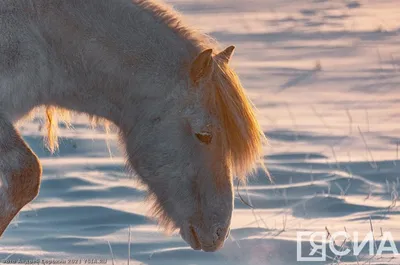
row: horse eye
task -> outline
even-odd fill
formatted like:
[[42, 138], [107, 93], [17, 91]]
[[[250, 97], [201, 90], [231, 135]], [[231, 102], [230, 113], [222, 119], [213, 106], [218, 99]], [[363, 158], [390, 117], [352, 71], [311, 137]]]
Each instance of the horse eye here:
[[212, 140], [212, 135], [209, 133], [203, 132], [201, 133], [197, 133], [195, 134], [198, 140], [206, 144], [210, 144]]

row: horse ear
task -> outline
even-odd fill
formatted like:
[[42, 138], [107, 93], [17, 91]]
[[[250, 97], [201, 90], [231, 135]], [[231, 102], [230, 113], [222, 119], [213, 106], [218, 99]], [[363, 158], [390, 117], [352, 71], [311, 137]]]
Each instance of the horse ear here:
[[199, 54], [192, 64], [190, 72], [190, 76], [193, 82], [197, 83], [202, 79], [206, 78], [210, 76], [213, 70], [213, 59], [212, 55], [213, 51], [212, 49], [207, 49]]
[[230, 60], [232, 56], [235, 49], [235, 46], [231, 45], [233, 46], [230, 46], [223, 51], [219, 53], [216, 57], [220, 59], [222, 61], [227, 64]]

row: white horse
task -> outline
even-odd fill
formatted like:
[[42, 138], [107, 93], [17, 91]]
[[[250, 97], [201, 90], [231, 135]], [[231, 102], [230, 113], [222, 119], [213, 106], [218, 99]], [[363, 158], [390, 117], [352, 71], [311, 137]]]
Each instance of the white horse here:
[[147, 0], [0, 0], [0, 236], [17, 213], [38, 195], [41, 175], [41, 166], [38, 159], [16, 130], [14, 124], [37, 107], [45, 105], [48, 123], [48, 143], [51, 151], [57, 147], [53, 116], [59, 108], [82, 113], [114, 123], [119, 130], [129, 165], [146, 185], [155, 202], [154, 213], [163, 227], [169, 230], [179, 229], [182, 237], [192, 248], [207, 251], [216, 251], [222, 247], [229, 232], [233, 207], [233, 175], [238, 176], [243, 180], [261, 156], [264, 135], [256, 119], [252, 105], [245, 95], [237, 76], [228, 64], [234, 49], [233, 45], [219, 52], [214, 42], [208, 37], [184, 26], [176, 13], [163, 5]]

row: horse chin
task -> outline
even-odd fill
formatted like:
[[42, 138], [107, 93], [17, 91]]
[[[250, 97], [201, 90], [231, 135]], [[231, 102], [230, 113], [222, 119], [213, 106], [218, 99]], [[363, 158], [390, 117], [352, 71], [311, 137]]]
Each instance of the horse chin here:
[[197, 233], [195, 228], [191, 225], [187, 225], [180, 228], [180, 234], [183, 239], [184, 240], [188, 243], [193, 250], [202, 250], [205, 252], [213, 252], [217, 251], [222, 248], [224, 244], [223, 241], [218, 243], [219, 244], [211, 245], [207, 245], [202, 242]]

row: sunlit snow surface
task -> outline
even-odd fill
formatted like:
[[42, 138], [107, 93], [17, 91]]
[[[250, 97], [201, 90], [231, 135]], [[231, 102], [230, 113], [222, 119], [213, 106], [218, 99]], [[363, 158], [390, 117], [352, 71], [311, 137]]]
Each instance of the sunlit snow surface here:
[[[265, 148], [267, 166], [275, 180], [273, 185], [263, 173], [251, 180], [248, 186], [240, 189], [241, 196], [254, 206], [253, 210], [236, 198], [231, 236], [221, 252], [205, 253], [191, 250], [178, 235], [166, 236], [146, 216], [148, 206], [143, 200], [145, 193], [125, 172], [122, 156], [114, 135], [109, 136], [112, 159], [108, 151], [105, 132], [91, 129], [84, 117], [75, 117], [73, 129], [62, 129], [61, 149], [56, 155], [50, 155], [43, 148], [39, 120], [23, 123], [19, 127], [25, 139], [43, 161], [44, 174], [39, 197], [25, 208], [10, 226], [0, 241], [0, 260], [73, 259], [104, 258], [111, 264], [127, 264], [130, 245], [130, 264], [157, 264], [168, 265], [191, 264], [261, 264], [265, 265], [322, 264], [400, 264], [400, 258], [389, 254], [368, 258], [366, 251], [357, 257], [350, 255], [341, 258], [329, 253], [335, 261], [301, 263], [296, 260], [297, 252], [296, 233], [301, 231], [322, 232], [327, 230], [332, 234], [338, 231], [359, 232], [361, 237], [373, 229], [378, 246], [383, 232], [392, 232], [396, 246], [400, 249], [400, 216], [396, 202], [400, 188], [400, 163], [398, 147], [400, 140], [400, 4], [396, 1], [374, 0], [347, 1], [319, 0], [170, 0], [170, 4], [183, 13], [188, 23], [209, 33], [224, 46], [234, 44], [237, 48], [232, 62], [257, 109], [260, 121], [269, 139], [270, 146]], [[338, 238], [339, 250], [344, 238]], [[308, 248], [303, 246], [303, 253], [308, 252]]]

